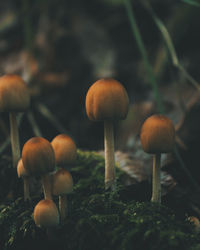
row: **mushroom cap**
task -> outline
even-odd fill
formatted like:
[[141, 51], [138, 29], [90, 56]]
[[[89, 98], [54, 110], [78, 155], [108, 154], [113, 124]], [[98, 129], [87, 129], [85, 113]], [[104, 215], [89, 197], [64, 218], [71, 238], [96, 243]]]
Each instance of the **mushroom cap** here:
[[20, 76], [16, 75], [12, 75], [8, 74], [1, 77], [0, 78], [0, 111], [3, 112], [22, 112], [27, 110], [30, 104], [30, 96], [28, 88], [26, 84], [22, 78]]
[[59, 223], [59, 213], [56, 205], [52, 200], [48, 199], [43, 199], [45, 200], [42, 200], [35, 206], [33, 214], [34, 219], [35, 223], [38, 227], [47, 227], [45, 228], [57, 226]]
[[95, 121], [114, 120], [125, 119], [127, 115], [128, 112], [129, 100], [127, 93], [125, 89], [121, 83], [113, 79], [101, 79], [97, 81], [89, 88], [89, 89], [86, 96], [86, 112], [89, 119]]
[[17, 169], [17, 173], [19, 178], [22, 178], [30, 176], [29, 175], [28, 171], [25, 169], [21, 158], [18, 162]]
[[22, 151], [22, 162], [23, 160], [24, 167], [31, 175], [38, 176], [44, 175], [55, 170], [55, 156], [53, 148], [50, 142], [44, 138], [40, 137], [34, 137], [30, 139], [24, 144]]
[[64, 134], [59, 134], [52, 140], [51, 144], [53, 148], [55, 153], [56, 163], [57, 166], [63, 167], [67, 165], [73, 164], [75, 162], [77, 155], [77, 150], [75, 142], [72, 139], [72, 138]]
[[53, 195], [62, 195], [67, 194], [71, 192], [72, 192], [73, 186], [73, 180], [71, 175], [67, 170], [63, 169], [59, 169], [53, 176], [52, 187], [52, 191]]
[[148, 153], [154, 154], [159, 153], [167, 153], [172, 151], [174, 146], [175, 140], [175, 129], [173, 124], [171, 120], [167, 117], [163, 115], [157, 114], [155, 114], [146, 119], [142, 126], [140, 136], [141, 143], [144, 151]]

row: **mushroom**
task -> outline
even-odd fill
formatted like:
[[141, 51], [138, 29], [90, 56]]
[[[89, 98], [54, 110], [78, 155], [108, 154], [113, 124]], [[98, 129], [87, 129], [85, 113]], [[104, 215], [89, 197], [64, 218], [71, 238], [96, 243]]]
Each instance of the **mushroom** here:
[[21, 158], [18, 162], [17, 169], [17, 171], [18, 177], [23, 179], [24, 187], [24, 201], [29, 200], [30, 200], [29, 182], [29, 174], [27, 170], [25, 169]]
[[53, 180], [52, 191], [53, 195], [58, 195], [59, 197], [59, 206], [61, 221], [63, 221], [66, 217], [67, 203], [67, 199], [66, 195], [72, 192], [73, 186], [73, 180], [71, 175], [67, 170], [63, 169], [59, 169], [53, 176]]
[[167, 117], [163, 115], [159, 114], [155, 114], [146, 119], [142, 126], [140, 136], [140, 138], [143, 150], [148, 153], [153, 154], [153, 176], [152, 185], [153, 183], [152, 190], [152, 197], [151, 201], [161, 203], [161, 194], [160, 171], [160, 167], [161, 153], [168, 153], [172, 151], [174, 146], [175, 140], [175, 129], [173, 124], [171, 120]]
[[50, 199], [44, 199], [37, 203], [37, 204], [34, 209], [33, 215], [35, 223], [38, 227], [43, 227], [48, 229], [49, 228], [57, 226], [59, 223], [59, 213], [56, 204]]
[[114, 189], [115, 185], [115, 171], [114, 148], [113, 123], [114, 120], [125, 119], [128, 113], [129, 99], [127, 93], [125, 89], [120, 82], [113, 79], [100, 79], [93, 84], [89, 89], [86, 96], [86, 112], [89, 119], [93, 121], [104, 121], [104, 136], [105, 158], [105, 189], [110, 189], [108, 188]]
[[56, 165], [59, 167], [63, 167], [68, 166], [74, 163], [76, 159], [77, 155], [77, 150], [75, 142], [72, 139], [72, 138], [67, 135], [63, 134], [59, 134], [52, 140], [51, 144], [54, 150], [55, 154], [56, 161]]
[[11, 145], [12, 149], [13, 167], [17, 167], [18, 160], [20, 159], [20, 151], [19, 136], [17, 124], [16, 117], [17, 112], [23, 112], [27, 110], [30, 104], [30, 97], [27, 85], [26, 84], [20, 76], [16, 75], [5, 75], [1, 77], [0, 78], [0, 112], [9, 112], [10, 128]]
[[51, 179], [49, 175], [49, 173], [53, 172], [55, 168], [55, 156], [53, 148], [50, 142], [44, 138], [40, 137], [33, 137], [26, 142], [23, 147], [22, 154], [22, 159], [24, 166], [24, 167], [31, 175], [36, 176], [40, 176], [42, 180], [42, 182], [44, 194], [45, 199], [51, 199]]

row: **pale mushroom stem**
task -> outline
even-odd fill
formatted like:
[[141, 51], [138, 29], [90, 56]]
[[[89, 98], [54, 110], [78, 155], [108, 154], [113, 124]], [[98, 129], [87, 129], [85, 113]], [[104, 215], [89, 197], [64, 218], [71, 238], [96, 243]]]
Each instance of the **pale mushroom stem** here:
[[42, 183], [44, 195], [44, 199], [48, 199], [52, 200], [52, 176], [50, 175], [45, 175], [40, 179], [42, 179]]
[[29, 200], [31, 200], [30, 196], [29, 183], [29, 178], [25, 177], [23, 178], [24, 186], [24, 201]]
[[153, 165], [152, 188], [152, 197], [151, 201], [154, 202], [161, 203], [161, 189], [160, 172], [160, 166], [161, 154], [159, 153], [153, 155]]
[[112, 190], [115, 189], [115, 165], [114, 146], [114, 139], [113, 126], [113, 122], [111, 121], [104, 121], [104, 139], [105, 157], [105, 189], [107, 189], [111, 188]]
[[59, 206], [60, 216], [61, 222], [64, 221], [65, 217], [66, 219], [67, 209], [67, 199], [66, 195], [59, 195]]
[[20, 151], [19, 136], [18, 127], [16, 118], [16, 114], [15, 112], [11, 112], [9, 113], [10, 127], [10, 131], [11, 145], [12, 151], [13, 167], [16, 168], [17, 166], [17, 164], [20, 158]]

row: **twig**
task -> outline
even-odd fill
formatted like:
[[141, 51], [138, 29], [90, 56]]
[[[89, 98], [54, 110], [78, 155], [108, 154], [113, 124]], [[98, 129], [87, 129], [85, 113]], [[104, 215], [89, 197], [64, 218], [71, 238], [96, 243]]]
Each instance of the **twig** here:
[[36, 101], [35, 106], [40, 113], [53, 124], [53, 125], [60, 133], [64, 133], [67, 134], [67, 132], [63, 126], [50, 110], [47, 107], [47, 106], [39, 102], [37, 102]]
[[130, 0], [124, 0], [124, 3], [127, 13], [135, 39], [140, 52], [143, 58], [145, 67], [148, 74], [153, 91], [155, 100], [156, 100], [157, 105], [160, 112], [160, 113], [164, 113], [164, 109], [160, 96], [157, 83], [154, 75], [153, 70], [150, 63], [148, 59], [147, 53], [142, 39], [138, 26], [135, 19], [133, 9], [131, 5]]
[[188, 180], [194, 188], [200, 192], [200, 187], [197, 181], [195, 180], [186, 166], [181, 156], [180, 155], [180, 154], [177, 147], [175, 147], [174, 152], [175, 156], [179, 163], [182, 170], [188, 178]]
[[200, 85], [185, 69], [180, 63], [174, 46], [172, 40], [168, 31], [161, 19], [157, 16], [150, 4], [150, 3], [146, 1], [142, 1], [142, 2], [144, 6], [152, 16], [155, 23], [159, 29], [164, 39], [166, 45], [170, 54], [172, 62], [173, 65], [180, 70], [188, 81], [199, 91], [200, 91]]
[[42, 137], [42, 133], [38, 125], [32, 112], [30, 111], [28, 111], [27, 116], [28, 119], [32, 127], [33, 131], [36, 137], [37, 136]]

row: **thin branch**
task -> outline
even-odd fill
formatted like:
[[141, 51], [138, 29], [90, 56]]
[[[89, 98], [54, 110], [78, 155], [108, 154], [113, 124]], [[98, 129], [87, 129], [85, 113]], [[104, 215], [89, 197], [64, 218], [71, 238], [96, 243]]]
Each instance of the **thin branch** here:
[[147, 54], [142, 38], [137, 24], [135, 19], [133, 9], [131, 5], [130, 0], [124, 0], [124, 3], [127, 13], [134, 36], [139, 50], [143, 58], [145, 67], [148, 74], [153, 91], [155, 100], [156, 100], [157, 105], [160, 112], [160, 113], [164, 113], [164, 109], [160, 96], [158, 88], [158, 83], [157, 85], [156, 79], [154, 75], [153, 70], [148, 58]]
[[161, 19], [156, 15], [153, 9], [148, 1], [142, 1], [143, 4], [145, 8], [149, 11], [152, 16], [154, 21], [159, 29], [164, 39], [164, 41], [167, 47], [171, 57], [172, 63], [174, 66], [180, 70], [188, 81], [199, 91], [200, 91], [200, 85], [185, 69], [180, 63], [174, 46], [172, 40], [168, 31]]
[[67, 134], [67, 131], [66, 130], [60, 122], [55, 116], [47, 107], [47, 106], [39, 102], [36, 102], [35, 105], [37, 109], [46, 119], [50, 121], [50, 122], [60, 133], [64, 133]]
[[42, 137], [42, 133], [38, 125], [32, 112], [30, 111], [28, 111], [27, 116], [28, 119], [30, 123], [32, 128], [35, 135], [36, 136]]

